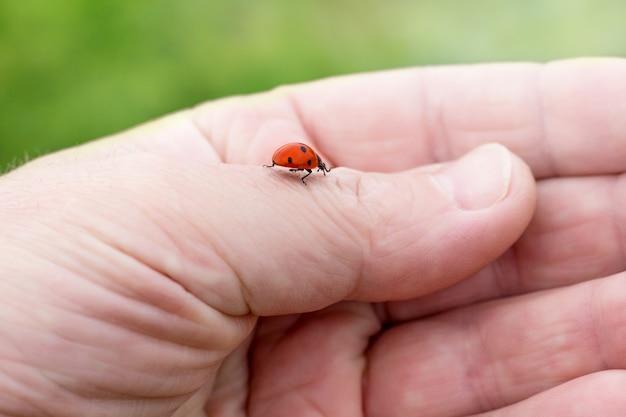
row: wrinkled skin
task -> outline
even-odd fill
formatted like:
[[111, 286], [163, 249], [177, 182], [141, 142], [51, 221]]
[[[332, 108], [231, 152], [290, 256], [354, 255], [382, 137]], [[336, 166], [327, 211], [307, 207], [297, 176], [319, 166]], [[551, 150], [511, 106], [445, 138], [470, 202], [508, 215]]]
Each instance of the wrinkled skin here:
[[[626, 277], [624, 273], [626, 237], [626, 61], [616, 59], [559, 61], [548, 65], [517, 64], [415, 69], [343, 77], [204, 104], [120, 134], [35, 160], [0, 178], [0, 342], [0, 412], [12, 416], [345, 416], [508, 416], [626, 416]], [[278, 168], [263, 168], [279, 145], [295, 141], [310, 143], [333, 169], [326, 177], [313, 173], [304, 187], [297, 174]]]

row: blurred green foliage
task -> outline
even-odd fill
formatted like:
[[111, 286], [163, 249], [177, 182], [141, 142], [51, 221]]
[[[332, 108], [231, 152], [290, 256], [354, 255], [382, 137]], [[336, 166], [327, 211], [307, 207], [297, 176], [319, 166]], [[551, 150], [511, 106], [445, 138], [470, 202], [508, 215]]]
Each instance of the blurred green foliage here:
[[626, 56], [626, 3], [622, 0], [473, 0], [382, 0], [257, 1], [231, 0], [55, 0], [0, 0], [0, 171], [24, 159], [115, 132], [166, 113], [216, 97], [265, 90], [281, 84], [303, 81], [332, 75], [405, 66], [513, 60], [546, 60], [585, 55]]

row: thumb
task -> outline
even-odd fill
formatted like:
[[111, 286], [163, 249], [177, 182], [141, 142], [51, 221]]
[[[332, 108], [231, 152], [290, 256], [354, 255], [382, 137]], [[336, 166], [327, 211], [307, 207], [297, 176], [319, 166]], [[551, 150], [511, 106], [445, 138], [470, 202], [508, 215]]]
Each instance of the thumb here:
[[[413, 298], [452, 285], [483, 267], [507, 249], [521, 234], [531, 218], [535, 203], [535, 182], [525, 163], [501, 145], [491, 144], [476, 149], [457, 161], [425, 167], [397, 174], [364, 173], [342, 168], [335, 169], [326, 176], [310, 176], [306, 188], [290, 172], [254, 168], [254, 176], [246, 169], [242, 179], [242, 167], [222, 166], [222, 174], [205, 177], [206, 197], [202, 203], [209, 215], [196, 226], [209, 230], [210, 246], [223, 268], [217, 273], [213, 262], [202, 279], [171, 271], [185, 286], [210, 305], [231, 314], [269, 315], [302, 312], [318, 309], [342, 300], [385, 301]], [[216, 198], [217, 190], [221, 190], [223, 199]]]

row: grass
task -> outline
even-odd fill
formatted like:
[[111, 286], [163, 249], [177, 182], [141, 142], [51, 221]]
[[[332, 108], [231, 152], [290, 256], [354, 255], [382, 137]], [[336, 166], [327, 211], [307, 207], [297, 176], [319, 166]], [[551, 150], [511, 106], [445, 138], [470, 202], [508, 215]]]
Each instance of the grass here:
[[312, 1], [176, 0], [94, 1], [0, 0], [0, 172], [24, 159], [24, 155], [35, 156], [119, 131], [154, 117], [216, 97], [259, 91], [285, 84], [340, 74], [405, 66], [523, 60], [542, 61], [582, 55], [626, 56], [626, 3], [620, 0], [529, 0], [525, 1], [485, 0], [464, 1], [458, 0], [362, 0]]

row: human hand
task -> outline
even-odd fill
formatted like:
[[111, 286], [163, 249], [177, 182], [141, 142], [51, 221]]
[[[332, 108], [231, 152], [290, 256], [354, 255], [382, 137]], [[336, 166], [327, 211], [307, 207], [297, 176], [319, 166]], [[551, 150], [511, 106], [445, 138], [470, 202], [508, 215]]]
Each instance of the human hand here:
[[[621, 276], [599, 278], [622, 270], [619, 232], [619, 173], [624, 171], [624, 152], [616, 142], [623, 135], [624, 65], [623, 61], [572, 61], [548, 66], [516, 65], [410, 70], [350, 77], [279, 90], [269, 94], [213, 102], [113, 137], [36, 160], [0, 178], [2, 283], [0, 408], [6, 415], [99, 416], [156, 416], [405, 415], [456, 416], [492, 411], [492, 416], [571, 415], [574, 404], [580, 414], [623, 415], [621, 356]], [[326, 177], [311, 175], [307, 188], [291, 173], [261, 169], [277, 146], [294, 140], [311, 141], [329, 164], [384, 173], [377, 174], [338, 168]], [[487, 142], [501, 142], [523, 157], [540, 179], [538, 212], [520, 240], [534, 209], [535, 184], [524, 163], [496, 145], [480, 148], [457, 162], [448, 162]], [[594, 201], [582, 201], [580, 192], [594, 191]]]

